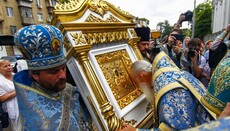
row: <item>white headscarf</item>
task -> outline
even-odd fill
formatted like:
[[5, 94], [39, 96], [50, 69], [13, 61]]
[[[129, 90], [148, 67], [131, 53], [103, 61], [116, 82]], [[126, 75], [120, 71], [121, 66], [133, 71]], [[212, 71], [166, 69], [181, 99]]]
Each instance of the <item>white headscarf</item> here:
[[186, 51], [187, 50], [186, 43], [186, 39], [190, 39], [190, 37], [188, 35], [183, 41], [183, 50]]

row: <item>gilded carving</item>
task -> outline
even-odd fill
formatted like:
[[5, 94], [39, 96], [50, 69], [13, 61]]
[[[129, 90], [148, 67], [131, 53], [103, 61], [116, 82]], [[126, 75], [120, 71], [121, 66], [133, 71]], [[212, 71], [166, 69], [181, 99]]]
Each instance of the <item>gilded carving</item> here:
[[124, 40], [128, 40], [128, 32], [126, 31], [118, 31], [116, 32], [112, 32], [96, 33], [84, 33], [86, 34], [78, 33], [70, 33], [70, 35], [74, 38], [72, 39], [76, 42], [74, 43], [79, 46], [84, 45], [91, 44], [89, 45], [102, 43], [109, 42], [120, 41]]
[[121, 23], [121, 21], [120, 21], [113, 16], [111, 14], [109, 18], [108, 17], [106, 21], [109, 22], [117, 22]]
[[129, 13], [128, 12], [123, 10], [119, 8], [117, 8], [113, 5], [110, 3], [106, 2], [108, 6], [109, 6], [115, 10], [115, 12], [118, 12], [127, 16], [127, 17], [134, 18], [134, 16]]
[[[126, 16], [126, 17], [133, 18], [135, 17], [126, 11], [122, 10], [121, 9], [116, 7], [112, 4], [102, 0], [97, 1], [99, 0], [88, 0], [87, 2], [89, 3], [90, 7], [89, 9], [94, 12], [100, 14], [102, 17], [109, 9], [109, 7], [115, 11], [113, 12], [117, 12]], [[87, 1], [85, 0], [68, 0], [68, 2], [63, 3], [57, 2], [55, 6], [55, 10], [58, 11], [72, 11], [80, 9], [80, 8], [84, 6], [81, 6]]]
[[120, 119], [118, 117], [117, 118], [113, 109], [113, 107], [108, 100], [96, 76], [88, 59], [84, 59], [86, 58], [86, 53], [83, 53], [78, 55], [82, 55], [84, 56], [80, 56], [78, 60], [80, 61], [80, 63], [85, 70], [84, 71], [84, 72], [87, 76], [88, 80], [90, 81], [91, 87], [95, 87], [91, 89], [93, 90], [93, 91], [96, 95], [95, 96], [99, 104], [100, 108], [100, 110], [102, 114], [107, 122], [108, 128], [111, 131], [115, 131], [120, 128], [121, 124]]
[[[137, 49], [136, 44], [137, 38], [132, 38], [130, 41], [130, 34], [134, 37], [136, 36], [135, 32], [132, 28], [136, 25], [132, 21], [134, 17], [128, 13], [103, 0], [68, 0], [68, 2], [62, 3], [57, 3], [55, 7], [53, 20], [52, 20], [51, 24], [60, 26], [60, 27], [64, 33], [70, 33], [70, 37], [66, 35], [70, 39], [65, 39], [65, 46], [68, 56], [74, 56], [81, 66], [85, 80], [90, 86], [86, 88], [91, 89], [95, 97], [94, 102], [90, 102], [100, 126], [106, 126], [101, 129], [103, 130], [107, 129], [111, 131], [114, 131], [120, 128], [122, 123], [128, 123], [134, 125], [138, 120], [132, 120], [121, 122], [120, 118], [117, 117], [114, 108], [103, 89], [104, 88], [93, 69], [88, 57], [88, 52], [94, 44], [99, 44], [104, 43], [109, 44], [112, 42], [127, 41], [135, 44], [135, 53]], [[129, 55], [125, 49], [101, 54], [95, 56], [102, 72], [108, 84], [108, 88], [110, 88], [120, 108], [122, 109], [129, 105], [139, 97], [142, 93], [130, 78], [128, 71], [132, 62]], [[149, 117], [142, 121], [143, 125], [151, 117]], [[87, 17], [85, 12], [89, 12], [93, 13]], [[106, 123], [105, 125], [104, 122], [101, 118], [105, 119]], [[99, 109], [95, 108], [97, 104]], [[77, 31], [74, 33], [71, 31]], [[128, 27], [129, 33], [127, 30]]]
[[150, 103], [149, 102], [146, 108], [146, 112], [148, 112], [148, 111], [153, 109], [154, 107], [154, 105]]
[[82, 4], [86, 1], [84, 0], [68, 0], [68, 2], [62, 3], [57, 2], [55, 6], [55, 10], [60, 11], [69, 11], [77, 9], [82, 6]]
[[108, 18], [105, 20], [103, 20], [91, 14], [86, 18], [85, 22], [116, 22], [121, 23], [121, 21], [120, 21], [113, 16], [111, 15], [110, 14], [109, 18]]
[[132, 81], [129, 75], [129, 73], [128, 71], [130, 67], [132, 62], [130, 58], [125, 49], [117, 51], [116, 51], [96, 56], [97, 61], [103, 73], [116, 100], [121, 109], [122, 109], [128, 105], [132, 102], [138, 97], [142, 94], [141, 92], [135, 85]]
[[69, 42], [67, 37], [65, 37], [64, 40], [64, 47], [67, 53], [70, 49], [71, 49], [71, 47], [70, 42]]
[[82, 46], [83, 45], [87, 45], [87, 42], [84, 36], [84, 34], [80, 33], [70, 33], [70, 34], [73, 38], [74, 41], [76, 45]]
[[129, 31], [131, 35], [132, 39], [134, 37], [138, 37], [134, 29], [129, 29]]
[[105, 22], [105, 21], [99, 18], [94, 16], [90, 13], [88, 17], [86, 18], [85, 22]]
[[100, 43], [111, 42], [124, 40], [128, 40], [128, 35], [127, 31], [119, 31], [115, 32], [111, 32], [97, 33], [88, 33], [84, 34], [86, 41], [90, 44], [98, 44]]
[[90, 8], [89, 9], [94, 12], [97, 13], [102, 16], [107, 12], [109, 8], [108, 9], [108, 5], [103, 1], [101, 0], [97, 1], [99, 0], [92, 0], [89, 2]]
[[121, 120], [122, 125], [123, 124], [134, 125], [137, 121], [133, 119], [128, 121], [126, 120], [122, 117]]

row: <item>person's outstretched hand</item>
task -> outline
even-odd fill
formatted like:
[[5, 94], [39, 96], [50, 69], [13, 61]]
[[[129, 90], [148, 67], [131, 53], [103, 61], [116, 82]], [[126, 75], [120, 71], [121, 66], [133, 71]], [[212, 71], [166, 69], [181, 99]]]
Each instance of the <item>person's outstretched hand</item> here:
[[218, 118], [218, 119], [230, 116], [230, 102], [228, 102], [226, 106]]
[[122, 128], [117, 130], [118, 131], [136, 131], [136, 128], [133, 127], [129, 125], [125, 124], [121, 126], [123, 127]]
[[228, 24], [226, 28], [226, 31], [229, 32], [230, 30], [230, 24]]

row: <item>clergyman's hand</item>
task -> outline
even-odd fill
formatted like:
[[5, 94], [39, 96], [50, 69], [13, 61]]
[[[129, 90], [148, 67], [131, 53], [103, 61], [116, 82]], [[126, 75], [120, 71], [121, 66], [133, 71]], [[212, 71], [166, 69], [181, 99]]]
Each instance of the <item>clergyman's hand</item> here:
[[116, 131], [136, 131], [136, 128], [133, 127], [129, 125], [125, 124], [121, 126], [123, 127], [122, 128]]
[[226, 106], [218, 118], [218, 119], [230, 116], [230, 102], [228, 102]]

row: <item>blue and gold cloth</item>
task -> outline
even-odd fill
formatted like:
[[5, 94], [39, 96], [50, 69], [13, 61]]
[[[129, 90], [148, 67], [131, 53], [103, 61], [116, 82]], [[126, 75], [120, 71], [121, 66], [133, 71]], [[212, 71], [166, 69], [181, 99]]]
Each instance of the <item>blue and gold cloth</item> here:
[[230, 129], [230, 117], [225, 117], [227, 118], [224, 118], [214, 121], [209, 122], [199, 126], [195, 128], [191, 128], [184, 131], [229, 131]]
[[59, 66], [59, 65], [63, 65], [66, 61], [63, 50], [63, 36], [61, 31], [57, 28], [51, 25], [39, 24], [41, 25], [32, 25], [24, 27], [17, 31], [14, 36], [14, 41], [16, 45], [23, 55], [27, 62], [29, 71], [30, 70], [40, 70], [47, 69]]
[[228, 48], [228, 52], [226, 54], [217, 66], [212, 76], [206, 93], [202, 98], [201, 100], [204, 105], [218, 115], [222, 114], [221, 113], [224, 109], [228, 101], [229, 103], [230, 101], [230, 51]]
[[29, 76], [28, 70], [24, 70], [16, 74], [13, 79], [15, 86], [17, 95], [19, 110], [19, 130], [30, 131], [57, 131], [61, 130], [66, 131], [78, 131], [92, 129], [91, 124], [91, 118], [87, 109], [76, 87], [74, 87], [69, 84], [67, 84], [65, 89], [54, 95], [50, 95], [44, 91], [39, 88], [37, 84], [32, 82]]
[[[186, 129], [197, 126], [210, 121], [214, 119], [214, 114], [203, 106], [200, 101], [201, 97], [204, 95], [206, 90], [202, 83], [192, 75], [186, 71], [180, 70], [170, 58], [164, 52], [160, 52], [155, 58], [152, 65], [152, 86], [154, 87], [155, 97], [154, 109], [155, 111], [155, 118], [158, 118], [158, 123], [159, 125], [157, 129], [151, 129], [154, 130], [161, 130], [165, 131], [170, 130], [181, 130]], [[141, 131], [147, 129], [137, 129]]]

